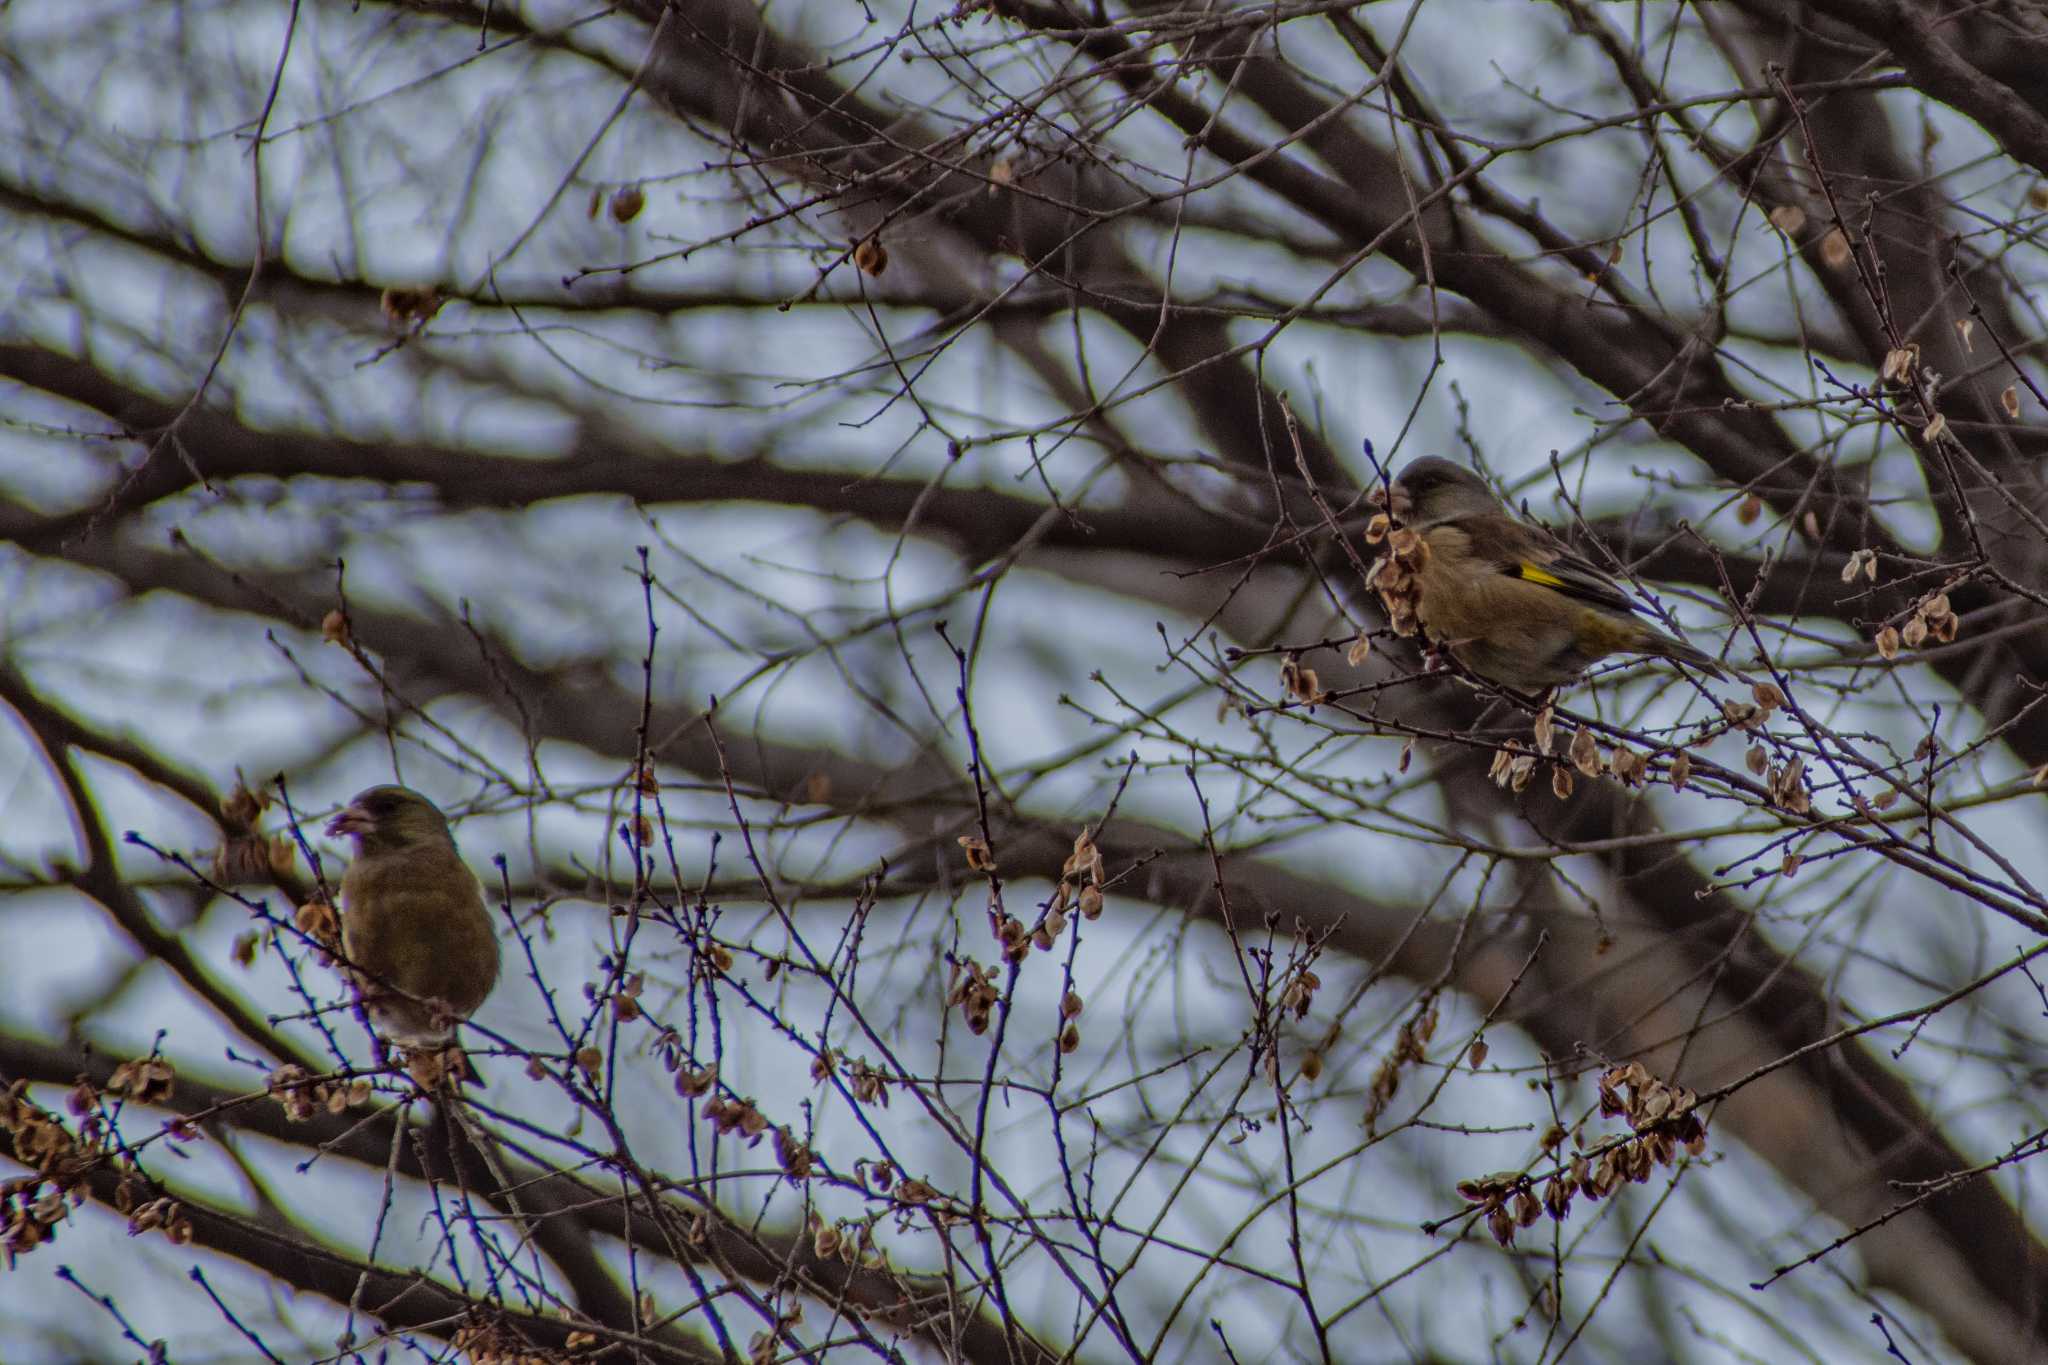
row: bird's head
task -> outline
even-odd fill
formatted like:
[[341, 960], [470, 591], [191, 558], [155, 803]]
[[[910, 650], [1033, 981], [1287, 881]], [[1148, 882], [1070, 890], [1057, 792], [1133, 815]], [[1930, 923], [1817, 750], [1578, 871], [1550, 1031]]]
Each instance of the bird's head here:
[[359, 853], [375, 849], [397, 849], [434, 841], [453, 841], [445, 815], [429, 800], [417, 792], [399, 785], [378, 785], [358, 793], [326, 826], [328, 836], [351, 836]]
[[1479, 475], [1449, 460], [1430, 455], [1408, 463], [1392, 485], [1388, 512], [1402, 525], [1419, 529], [1467, 516], [1497, 513], [1502, 509], [1499, 500]]

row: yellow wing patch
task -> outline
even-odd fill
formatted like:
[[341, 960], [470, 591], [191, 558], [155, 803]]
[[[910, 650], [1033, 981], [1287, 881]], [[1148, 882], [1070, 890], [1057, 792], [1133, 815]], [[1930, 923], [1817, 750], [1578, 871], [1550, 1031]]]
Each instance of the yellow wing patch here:
[[1537, 566], [1524, 561], [1518, 564], [1518, 577], [1524, 580], [1559, 589], [1563, 589], [1567, 586], [1562, 579]]

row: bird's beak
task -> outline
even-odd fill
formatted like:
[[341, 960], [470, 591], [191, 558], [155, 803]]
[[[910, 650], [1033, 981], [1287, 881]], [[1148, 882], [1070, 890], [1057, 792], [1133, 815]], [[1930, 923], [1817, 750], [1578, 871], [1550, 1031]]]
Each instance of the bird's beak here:
[[325, 827], [326, 834], [331, 838], [345, 835], [358, 837], [372, 833], [376, 825], [367, 811], [358, 805], [351, 804], [340, 811]]

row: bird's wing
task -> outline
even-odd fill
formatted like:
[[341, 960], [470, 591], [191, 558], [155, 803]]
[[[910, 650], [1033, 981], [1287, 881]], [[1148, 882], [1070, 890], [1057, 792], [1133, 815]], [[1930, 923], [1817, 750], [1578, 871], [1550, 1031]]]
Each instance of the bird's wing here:
[[1623, 611], [1635, 612], [1635, 604], [1610, 577], [1589, 562], [1571, 553], [1561, 551], [1547, 562], [1531, 562], [1534, 556], [1519, 563], [1515, 571], [1518, 577], [1550, 587], [1568, 596]]
[[1513, 521], [1500, 535], [1474, 539], [1477, 544], [1492, 546], [1491, 561], [1505, 574], [1552, 589], [1573, 598], [1616, 610], [1633, 613], [1637, 607], [1610, 576], [1588, 561], [1565, 548], [1558, 540], [1537, 528]]

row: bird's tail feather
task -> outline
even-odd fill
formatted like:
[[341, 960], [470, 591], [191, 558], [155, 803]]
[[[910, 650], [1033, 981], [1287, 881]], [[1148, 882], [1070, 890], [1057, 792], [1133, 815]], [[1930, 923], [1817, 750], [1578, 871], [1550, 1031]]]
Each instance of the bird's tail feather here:
[[1641, 627], [1643, 638], [1641, 652], [1686, 663], [1718, 678], [1726, 679], [1728, 675], [1726, 667], [1720, 660], [1663, 631], [1645, 625]]

